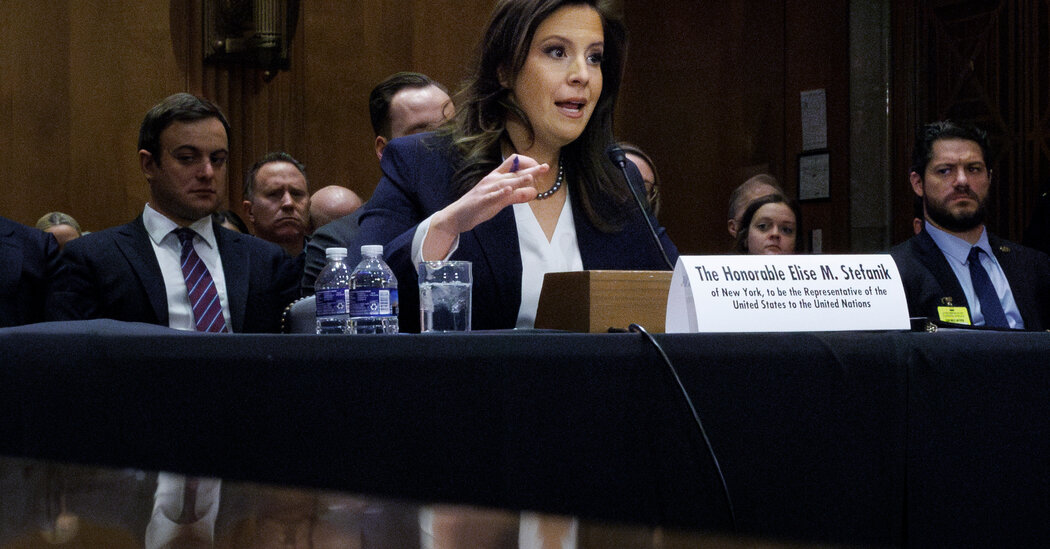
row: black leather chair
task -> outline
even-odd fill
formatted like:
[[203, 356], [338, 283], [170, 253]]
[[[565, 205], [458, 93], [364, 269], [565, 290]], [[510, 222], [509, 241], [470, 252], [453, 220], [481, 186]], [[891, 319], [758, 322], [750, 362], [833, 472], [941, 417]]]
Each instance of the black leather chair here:
[[289, 304], [283, 311], [281, 329], [282, 333], [316, 333], [316, 311], [315, 296], [310, 296], [301, 298]]

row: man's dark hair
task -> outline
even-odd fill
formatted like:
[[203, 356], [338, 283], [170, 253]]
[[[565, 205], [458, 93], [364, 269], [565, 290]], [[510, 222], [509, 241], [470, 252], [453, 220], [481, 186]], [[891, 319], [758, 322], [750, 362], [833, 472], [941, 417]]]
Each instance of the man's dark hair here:
[[961, 139], [976, 142], [980, 147], [985, 164], [990, 162], [988, 138], [986, 132], [974, 126], [964, 123], [959, 123], [949, 120], [945, 120], [928, 124], [922, 127], [916, 137], [911, 170], [924, 178], [926, 169], [932, 156], [932, 148], [936, 141], [946, 139]]
[[228, 144], [230, 136], [230, 125], [222, 112], [212, 101], [186, 93], [177, 93], [166, 98], [149, 110], [140, 127], [138, 143], [138, 149], [149, 151], [155, 162], [160, 163], [160, 137], [163, 131], [174, 122], [189, 122], [213, 118], [217, 118], [222, 124], [225, 130]]
[[286, 152], [279, 151], [268, 153], [250, 167], [246, 174], [242, 194], [244, 200], [252, 200], [254, 193], [254, 187], [258, 171], [266, 164], [274, 162], [286, 162], [294, 165], [307, 181], [307, 188], [309, 188], [305, 167], [303, 164]]
[[392, 98], [401, 90], [407, 88], [425, 88], [433, 85], [448, 94], [448, 89], [424, 74], [412, 72], [398, 72], [388, 77], [381, 82], [371, 91], [369, 99], [369, 107], [371, 123], [376, 136], [382, 136], [389, 139], [391, 131], [390, 106]]

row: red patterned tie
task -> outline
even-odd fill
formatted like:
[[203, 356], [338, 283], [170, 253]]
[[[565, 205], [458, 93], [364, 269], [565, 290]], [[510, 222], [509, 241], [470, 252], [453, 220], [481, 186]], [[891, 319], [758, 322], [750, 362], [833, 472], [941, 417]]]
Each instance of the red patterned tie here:
[[190, 228], [179, 228], [174, 231], [181, 244], [181, 266], [196, 324], [197, 331], [212, 332], [227, 332], [226, 325], [222, 312], [222, 307], [212, 278], [206, 266], [195, 250], [193, 244], [193, 237], [197, 234]]

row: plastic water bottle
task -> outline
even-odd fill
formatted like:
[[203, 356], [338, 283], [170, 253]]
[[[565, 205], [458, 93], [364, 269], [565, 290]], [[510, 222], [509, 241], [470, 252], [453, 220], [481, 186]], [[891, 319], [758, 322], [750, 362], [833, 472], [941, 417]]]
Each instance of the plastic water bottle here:
[[351, 279], [349, 266], [344, 262], [347, 255], [347, 248], [339, 247], [326, 248], [326, 265], [320, 273], [315, 284], [316, 314], [316, 334], [338, 334], [353, 333], [349, 328], [349, 311]]
[[398, 334], [398, 301], [397, 280], [389, 267], [383, 260], [383, 245], [363, 245], [361, 249], [362, 260], [350, 275], [349, 324], [349, 333], [366, 334]]

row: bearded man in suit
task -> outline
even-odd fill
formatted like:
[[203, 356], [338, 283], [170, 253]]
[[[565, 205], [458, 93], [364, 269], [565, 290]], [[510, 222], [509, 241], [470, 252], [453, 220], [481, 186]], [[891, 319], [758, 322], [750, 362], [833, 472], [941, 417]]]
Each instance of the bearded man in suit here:
[[913, 316], [924, 316], [940, 323], [970, 325], [1004, 329], [1044, 330], [1050, 327], [1050, 258], [1045, 254], [1000, 238], [988, 232], [984, 220], [992, 173], [987, 164], [988, 143], [986, 134], [977, 128], [949, 121], [927, 124], [917, 137], [910, 180], [913, 190], [922, 200], [925, 220], [921, 232], [891, 250], [901, 275], [910, 311]]

